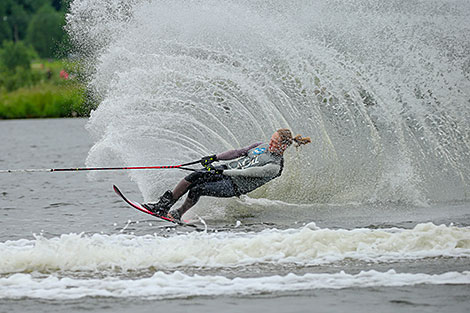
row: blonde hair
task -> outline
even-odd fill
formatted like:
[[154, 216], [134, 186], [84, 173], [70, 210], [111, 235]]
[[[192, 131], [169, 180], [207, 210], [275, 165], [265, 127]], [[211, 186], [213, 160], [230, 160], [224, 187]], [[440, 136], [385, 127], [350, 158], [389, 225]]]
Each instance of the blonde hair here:
[[289, 129], [286, 128], [282, 128], [284, 129], [278, 129], [277, 132], [279, 135], [282, 143], [290, 145], [295, 142], [295, 146], [298, 147], [306, 144], [311, 143], [311, 141], [310, 137], [302, 137], [301, 135], [297, 135], [293, 138], [292, 133]]

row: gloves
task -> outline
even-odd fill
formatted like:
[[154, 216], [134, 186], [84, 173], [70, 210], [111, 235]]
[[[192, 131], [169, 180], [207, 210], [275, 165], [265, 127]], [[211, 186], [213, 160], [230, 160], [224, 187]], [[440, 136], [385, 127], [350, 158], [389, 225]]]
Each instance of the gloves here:
[[216, 161], [217, 161], [217, 157], [214, 153], [214, 155], [207, 156], [202, 158], [201, 161], [202, 166], [206, 167], [212, 163]]
[[201, 160], [201, 164], [211, 173], [216, 174], [221, 174], [223, 173], [223, 169], [217, 168], [212, 165], [213, 162], [217, 161], [217, 159], [216, 155], [210, 155], [212, 156], [207, 156], [202, 158]]
[[211, 173], [214, 174], [223, 174], [223, 169], [218, 167], [217, 168], [211, 165], [212, 164], [207, 164], [209, 165], [205, 166], [206, 170]]

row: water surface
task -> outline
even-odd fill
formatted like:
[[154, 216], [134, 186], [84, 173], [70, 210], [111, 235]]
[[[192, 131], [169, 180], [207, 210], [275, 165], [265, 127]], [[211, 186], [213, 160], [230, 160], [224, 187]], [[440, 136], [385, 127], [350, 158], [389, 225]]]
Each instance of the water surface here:
[[[226, 199], [228, 204], [222, 213], [219, 203], [208, 200], [195, 207], [189, 218], [202, 227], [200, 216], [210, 229], [206, 232], [198, 232], [152, 219], [130, 208], [113, 193], [112, 184], [116, 183], [135, 199], [143, 198], [134, 184], [125, 173], [110, 172], [96, 180], [90, 180], [86, 174], [77, 172], [63, 173], [2, 173], [1, 185], [0, 256], [0, 302], [3, 309], [10, 312], [48, 311], [149, 312], [159, 309], [179, 312], [252, 311], [267, 308], [275, 312], [320, 310], [330, 312], [343, 311], [360, 312], [365, 306], [384, 312], [439, 312], [446, 309], [455, 312], [468, 312], [470, 236], [470, 212], [468, 203], [442, 203], [424, 207], [390, 205], [372, 206], [354, 204], [346, 205], [298, 204], [246, 197], [241, 199]], [[86, 120], [74, 119], [4, 121], [0, 123], [6, 156], [0, 161], [1, 169], [81, 167], [92, 144], [84, 127]], [[210, 209], [219, 210], [214, 216]]]

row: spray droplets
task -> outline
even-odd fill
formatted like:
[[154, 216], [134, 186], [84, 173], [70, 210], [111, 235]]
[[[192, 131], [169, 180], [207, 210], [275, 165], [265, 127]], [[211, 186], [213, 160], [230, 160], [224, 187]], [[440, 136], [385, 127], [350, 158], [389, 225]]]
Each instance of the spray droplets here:
[[[435, 1], [411, 2], [403, 0], [387, 3], [380, 1], [347, 3], [340, 1], [300, 2], [288, 5], [282, 1], [274, 1], [267, 5], [246, 1], [217, 2], [157, 1], [77, 0], [72, 3], [67, 27], [74, 41], [86, 57], [85, 68], [89, 70], [89, 86], [101, 101], [87, 127], [97, 139], [88, 156], [87, 165], [100, 167], [113, 159], [124, 160], [130, 164], [170, 163], [175, 160], [186, 160], [268, 139], [276, 128], [289, 127], [295, 132], [311, 136], [316, 144], [303, 148], [297, 160], [287, 153], [283, 176], [259, 191], [261, 196], [275, 199], [339, 203], [356, 202], [389, 202], [424, 204], [429, 200], [467, 199], [470, 182], [470, 149], [468, 138], [470, 121], [468, 60], [467, 33], [470, 4], [464, 1], [453, 1], [437, 6]], [[146, 201], [151, 200], [181, 179], [181, 173], [132, 172], [132, 178], [138, 185]]]

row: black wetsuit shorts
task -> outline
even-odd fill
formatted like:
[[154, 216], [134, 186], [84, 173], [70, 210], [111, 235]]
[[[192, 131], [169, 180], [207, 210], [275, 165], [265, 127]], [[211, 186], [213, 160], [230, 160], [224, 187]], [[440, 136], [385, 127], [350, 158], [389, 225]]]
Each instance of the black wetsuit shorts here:
[[189, 187], [189, 191], [188, 196], [193, 202], [197, 202], [201, 196], [224, 197], [231, 197], [239, 195], [234, 184], [233, 183], [231, 178], [225, 175], [221, 174], [217, 174], [211, 173], [204, 169], [196, 171], [185, 177], [185, 181], [186, 180], [192, 184]]

